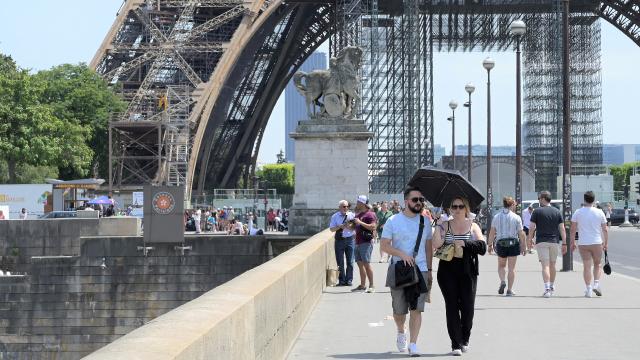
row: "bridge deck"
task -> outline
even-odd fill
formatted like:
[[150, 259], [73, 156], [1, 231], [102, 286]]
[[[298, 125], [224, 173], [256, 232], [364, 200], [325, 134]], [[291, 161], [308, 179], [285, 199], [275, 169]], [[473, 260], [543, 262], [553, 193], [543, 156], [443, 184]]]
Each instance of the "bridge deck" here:
[[[640, 350], [637, 344], [637, 325], [640, 320], [640, 280], [615, 273], [602, 280], [603, 298], [583, 298], [582, 264], [575, 264], [573, 272], [565, 273], [559, 272], [556, 281], [556, 296], [550, 299], [542, 298], [542, 282], [536, 254], [519, 258], [514, 290], [518, 296], [512, 298], [502, 297], [497, 294], [498, 278], [496, 271], [498, 257], [488, 255], [480, 258], [481, 272], [478, 282], [475, 318], [469, 353], [463, 355], [469, 359], [587, 359], [625, 359], [638, 358]], [[381, 359], [407, 357], [395, 349], [395, 326], [391, 317], [391, 301], [388, 288], [383, 287], [387, 264], [378, 264], [378, 246], [374, 250], [374, 276], [378, 291], [374, 294], [352, 293], [345, 287], [327, 288], [289, 354], [288, 359]], [[444, 303], [439, 289], [434, 281], [433, 301], [423, 315], [423, 323], [418, 345], [424, 357], [447, 356], [451, 348], [446, 329]], [[353, 278], [359, 279], [357, 268]]]

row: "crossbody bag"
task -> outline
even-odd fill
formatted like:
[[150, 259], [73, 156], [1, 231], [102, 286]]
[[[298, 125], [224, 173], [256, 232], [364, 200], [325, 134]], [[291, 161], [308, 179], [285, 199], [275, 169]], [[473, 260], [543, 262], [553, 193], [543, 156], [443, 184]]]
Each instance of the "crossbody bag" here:
[[[417, 264], [411, 265], [407, 264], [403, 261], [399, 261], [394, 264], [393, 259], [389, 266], [387, 274], [387, 283], [386, 285], [392, 288], [402, 288], [417, 284], [419, 281]], [[420, 215], [420, 221], [418, 234], [413, 254], [414, 260], [416, 259], [418, 254], [422, 236], [424, 227], [424, 217]]]

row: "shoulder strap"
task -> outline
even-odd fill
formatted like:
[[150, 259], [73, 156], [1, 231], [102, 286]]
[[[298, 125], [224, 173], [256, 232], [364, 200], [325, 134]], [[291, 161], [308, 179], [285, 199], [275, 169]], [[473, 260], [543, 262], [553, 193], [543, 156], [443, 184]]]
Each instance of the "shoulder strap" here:
[[421, 215], [420, 214], [420, 219], [419, 230], [416, 242], [414, 249], [414, 258], [417, 257], [421, 240], [423, 232], [424, 226], [424, 217]]

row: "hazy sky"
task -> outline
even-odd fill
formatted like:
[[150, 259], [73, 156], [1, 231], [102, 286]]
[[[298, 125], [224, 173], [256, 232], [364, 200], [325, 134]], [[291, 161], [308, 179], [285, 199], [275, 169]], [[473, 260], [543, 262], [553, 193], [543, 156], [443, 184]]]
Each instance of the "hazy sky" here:
[[[95, 53], [114, 20], [123, 0], [23, 0], [3, 3], [3, 18], [0, 24], [0, 52], [11, 55], [21, 67], [37, 70], [44, 69], [63, 63], [89, 62]], [[456, 134], [457, 144], [466, 144], [467, 132], [467, 109], [461, 106], [467, 96], [463, 86], [470, 81], [476, 85], [476, 90], [473, 94], [473, 144], [486, 144], [486, 73], [481, 64], [484, 57], [491, 56], [497, 63], [492, 73], [492, 140], [494, 145], [513, 145], [515, 141], [515, 53], [472, 53], [436, 53], [434, 57], [434, 120], [435, 142], [443, 145], [450, 151], [451, 127], [446, 118], [450, 116], [449, 101], [455, 98], [458, 102]], [[607, 22], [602, 19], [602, 93], [603, 139], [605, 143], [640, 143], [638, 136], [640, 129], [638, 111], [631, 107], [638, 101], [638, 87], [640, 75], [636, 68], [640, 62], [640, 47]], [[284, 149], [284, 96], [281, 96], [273, 112], [266, 131], [259, 158], [259, 162], [275, 162], [275, 156], [280, 149]]]

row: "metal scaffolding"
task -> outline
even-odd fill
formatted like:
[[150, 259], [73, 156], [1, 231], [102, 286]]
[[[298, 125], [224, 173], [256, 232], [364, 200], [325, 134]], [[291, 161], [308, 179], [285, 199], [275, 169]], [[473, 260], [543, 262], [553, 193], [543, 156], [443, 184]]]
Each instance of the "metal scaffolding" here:
[[[560, 0], [300, 0], [276, 1], [240, 0], [129, 0], [124, 2], [115, 22], [91, 64], [129, 103], [127, 111], [114, 117], [110, 125], [112, 172], [109, 183], [115, 188], [138, 187], [147, 182], [179, 183], [184, 169], [183, 154], [176, 143], [185, 144], [184, 129], [173, 134], [165, 128], [158, 102], [171, 86], [184, 87], [189, 94], [183, 110], [189, 112], [187, 187], [199, 193], [217, 187], [235, 187], [244, 180], [245, 185], [254, 171], [266, 124], [277, 99], [288, 80], [308, 55], [331, 35], [330, 50], [333, 54], [346, 45], [359, 45], [365, 49], [360, 115], [374, 134], [369, 146], [369, 171], [371, 192], [398, 193], [418, 166], [432, 164], [434, 159], [433, 118], [433, 51], [511, 51], [513, 40], [508, 34], [508, 26], [514, 19], [524, 19], [529, 29], [523, 39], [524, 54], [524, 141], [526, 154], [536, 156], [538, 187], [554, 190], [558, 164], [561, 127], [558, 27], [560, 15]], [[603, 17], [638, 42], [638, 0], [593, 1], [589, 0], [571, 0], [572, 58], [573, 159], [576, 166], [599, 163], [601, 155], [599, 25], [595, 16]]]
[[[469, 1], [442, 1], [406, 0], [402, 1], [362, 0], [358, 1], [338, 1], [336, 11], [337, 27], [332, 45], [359, 45], [365, 49], [365, 62], [363, 68], [363, 98], [361, 115], [374, 135], [369, 144], [369, 163], [370, 191], [374, 193], [398, 193], [418, 167], [433, 164], [433, 51], [511, 51], [514, 41], [508, 31], [509, 24], [516, 19], [525, 20], [528, 30], [523, 40], [524, 52], [524, 140], [526, 154], [536, 158], [536, 187], [556, 191], [556, 178], [560, 164], [562, 122], [561, 61], [560, 25], [562, 6], [559, 0]], [[600, 164], [602, 139], [600, 81], [600, 31], [595, 12], [599, 2], [586, 1], [572, 1], [571, 27], [572, 39], [571, 57], [572, 97], [574, 163], [583, 165]]]
[[186, 183], [190, 145], [190, 134], [189, 117], [194, 104], [198, 102], [204, 87], [247, 11], [242, 0], [193, 1], [185, 0], [145, 0], [123, 4], [124, 19], [114, 26], [115, 33], [110, 44], [104, 45], [93, 65], [100, 74], [119, 91], [128, 103], [127, 111], [113, 116], [109, 127], [111, 140], [110, 153], [113, 170], [109, 180], [110, 188], [139, 187], [146, 183], [178, 185]]

